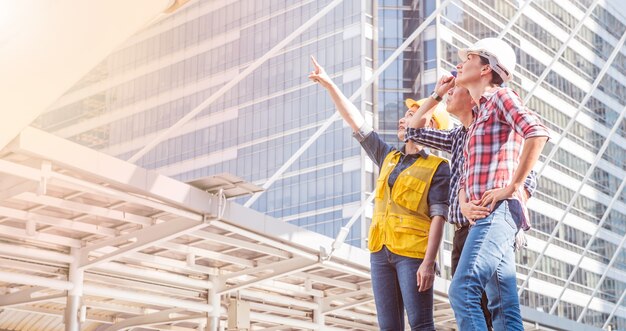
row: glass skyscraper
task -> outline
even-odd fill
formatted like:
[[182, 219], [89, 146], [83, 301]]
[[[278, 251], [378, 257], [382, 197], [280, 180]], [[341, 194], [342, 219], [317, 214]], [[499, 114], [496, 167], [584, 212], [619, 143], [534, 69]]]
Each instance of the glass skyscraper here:
[[[515, 78], [511, 85], [554, 133], [539, 162], [541, 173], [538, 191], [529, 205], [533, 224], [528, 247], [517, 254], [518, 274], [522, 305], [592, 326], [626, 330], [626, 253], [623, 248], [626, 236], [626, 152], [626, 123], [624, 115], [626, 100], [626, 18], [616, 11], [617, 1], [555, 0], [516, 1], [512, 0], [402, 1], [367, 1], [345, 0], [269, 59], [135, 162], [139, 165], [185, 181], [228, 172], [262, 186], [335, 111], [325, 91], [306, 79], [312, 69], [309, 56], [314, 54], [346, 95], [350, 97], [430, 14], [445, 4], [441, 13], [354, 103], [390, 144], [397, 144], [397, 120], [405, 113], [403, 99], [429, 96], [438, 77], [457, 63], [457, 48], [467, 47], [480, 38], [502, 36], [513, 46], [519, 59]], [[193, 1], [174, 15], [139, 32], [100, 63], [35, 122], [34, 126], [87, 146], [127, 160], [194, 109], [332, 1], [225, 0], [221, 1]], [[251, 207], [283, 220], [334, 237], [372, 191], [376, 170], [351, 135], [351, 130], [336, 120]], [[364, 247], [368, 223], [367, 210], [351, 231], [346, 242]], [[442, 256], [449, 259], [452, 228], [447, 226]], [[588, 10], [590, 16], [579, 24]]]
[[[128, 159], [160, 132], [171, 126], [329, 3], [330, 1], [245, 1], [195, 1], [175, 15], [138, 33], [96, 67], [36, 122], [36, 126], [123, 159]], [[356, 0], [346, 0], [340, 4], [207, 108], [140, 159], [137, 164], [185, 181], [222, 173], [231, 173], [255, 183], [263, 183], [282, 166], [334, 111], [334, 107], [323, 89], [309, 81], [307, 77], [312, 68], [310, 56], [314, 55], [327, 71], [336, 75], [335, 81], [347, 95], [353, 93], [365, 80], [373, 65], [373, 43], [372, 6]], [[337, 120], [251, 207], [332, 237], [358, 207], [364, 191], [360, 147], [353, 142], [350, 129]], [[361, 225], [354, 227], [347, 241], [360, 247], [363, 234]], [[371, 89], [358, 103], [360, 108], [373, 108]]]

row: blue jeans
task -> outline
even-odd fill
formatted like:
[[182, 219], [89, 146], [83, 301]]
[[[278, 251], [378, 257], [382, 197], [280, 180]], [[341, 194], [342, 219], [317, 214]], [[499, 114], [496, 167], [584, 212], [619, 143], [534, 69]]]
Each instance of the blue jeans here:
[[404, 330], [404, 309], [406, 309], [411, 330], [428, 331], [434, 330], [433, 307], [433, 288], [423, 292], [418, 292], [416, 273], [423, 259], [406, 257], [392, 253], [385, 246], [379, 251], [370, 254], [372, 285], [377, 312], [377, 316], [380, 330], [395, 331]]
[[513, 248], [515, 236], [521, 225], [521, 220], [513, 218], [509, 206], [510, 202], [505, 200], [487, 217], [476, 221], [474, 226], [470, 230], [449, 290], [449, 299], [455, 315], [459, 329], [464, 331], [477, 330], [487, 330], [485, 321], [480, 302], [483, 290], [487, 292], [494, 330], [502, 331], [523, 330], [516, 283], [515, 257]]

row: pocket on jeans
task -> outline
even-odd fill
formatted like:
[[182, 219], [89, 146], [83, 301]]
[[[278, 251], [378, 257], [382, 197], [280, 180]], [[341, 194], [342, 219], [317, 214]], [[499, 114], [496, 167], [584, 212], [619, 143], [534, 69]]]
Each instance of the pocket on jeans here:
[[513, 213], [511, 212], [509, 202], [506, 200], [502, 202], [502, 204], [504, 208], [504, 219], [507, 224], [514, 230], [518, 229], [517, 225], [513, 217]]

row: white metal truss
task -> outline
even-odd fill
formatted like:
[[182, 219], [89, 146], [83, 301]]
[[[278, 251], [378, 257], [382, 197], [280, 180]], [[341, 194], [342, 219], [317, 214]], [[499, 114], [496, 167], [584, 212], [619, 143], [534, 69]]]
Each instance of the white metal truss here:
[[576, 111], [563, 130], [562, 130], [558, 140], [554, 144], [554, 146], [546, 158], [543, 164], [537, 173], [539, 177], [543, 172], [558, 150], [566, 136], [576, 121], [576, 119], [583, 109], [595, 91], [609, 69], [626, 41], [626, 34], [624, 34], [617, 43], [615, 47], [601, 69], [589, 90], [578, 106]]
[[[25, 329], [58, 330], [63, 329], [61, 315], [78, 321], [69, 327], [91, 330], [101, 324], [109, 324], [111, 330], [145, 326], [151, 329], [174, 330], [217, 329], [224, 326], [225, 310], [229, 295], [250, 301], [253, 330], [300, 329], [325, 330], [377, 330], [366, 251], [353, 248], [337, 248], [333, 262], [321, 259], [319, 247], [334, 247], [330, 239], [290, 225], [232, 203], [220, 203], [220, 199], [176, 181], [32, 129], [28, 129], [4, 151], [0, 164], [0, 183], [15, 182], [0, 198], [0, 268], [0, 288], [11, 294], [0, 298], [0, 329], [6, 328], [2, 321], [26, 315], [21, 323]], [[437, 287], [435, 298], [436, 324], [444, 330], [455, 329], [454, 317], [446, 298], [447, 288]], [[193, 116], [188, 114], [130, 159], [135, 161]], [[231, 87], [265, 61], [260, 58], [234, 79]], [[531, 1], [526, 1], [499, 36], [505, 35]], [[336, 114], [308, 141], [309, 145], [338, 118]], [[383, 65], [360, 90], [359, 94], [387, 68]], [[192, 111], [199, 111], [217, 99], [218, 95]], [[624, 297], [624, 292], [606, 323], [610, 321]], [[529, 329], [549, 330], [532, 323], [525, 326]], [[401, 51], [402, 45], [385, 65], [389, 65]], [[614, 58], [613, 53], [607, 62], [607, 70]], [[595, 83], [579, 110], [595, 88]]]
[[156, 324], [169, 323], [173, 322], [186, 321], [197, 319], [202, 319], [205, 317], [199, 314], [191, 315], [182, 315], [178, 313], [185, 311], [184, 309], [178, 308], [174, 308], [150, 314], [138, 316], [126, 319], [107, 328], [103, 331], [118, 331], [136, 327], [150, 326]]
[[602, 329], [607, 329], [607, 328], [610, 323], [616, 312], [620, 307], [621, 306], [623, 301], [626, 296], [626, 289], [624, 290], [623, 290], [621, 295], [619, 299], [615, 304], [615, 305], [604, 324], [602, 327]]
[[[567, 279], [555, 301], [550, 309], [549, 313], [552, 314], [555, 312], [562, 297], [574, 277], [586, 255], [603, 227], [604, 224], [608, 219], [615, 203], [616, 203], [619, 198], [622, 191], [626, 186], [626, 176], [622, 181], [615, 194], [612, 198], [605, 211], [593, 234], [585, 246], [583, 251], [580, 255], [580, 257], [577, 262]], [[621, 243], [618, 247], [617, 252], [621, 249]], [[609, 265], [606, 270], [610, 269]]]
[[67, 296], [67, 292], [58, 292], [54, 294], [50, 294], [38, 295], [39, 292], [44, 292], [48, 289], [46, 287], [38, 286], [34, 286], [23, 289], [21, 289], [17, 292], [3, 295], [0, 299], [0, 308], [4, 308], [13, 306], [17, 306], [25, 304], [30, 304], [39, 302], [43, 302]]
[[[621, 125], [621, 120], [624, 116], [625, 108], [624, 108], [600, 149], [590, 167], [584, 177], [577, 191], [572, 198], [567, 207], [563, 215], [556, 225], [540, 254], [535, 261], [529, 272], [527, 277], [522, 284], [518, 292], [520, 296], [525, 289], [526, 285], [538, 266], [547, 249], [556, 235], [559, 227], [563, 222], [579, 195], [586, 182], [591, 175], [609, 144], [612, 136]], [[619, 41], [596, 79], [591, 90], [587, 92], [586, 96], [584, 97], [577, 110], [568, 123], [566, 127], [561, 133], [560, 137], [553, 147], [551, 151], [538, 172], [538, 176], [541, 176], [547, 165], [556, 154], [556, 152], [575, 121], [577, 116], [585, 106], [585, 104], [592, 94], [609, 68], [626, 41], [626, 34], [624, 34]], [[619, 195], [620, 191], [615, 193]]]
[[[341, 247], [336, 250], [332, 261], [320, 259], [320, 247], [330, 247], [332, 239], [297, 227], [228, 201], [219, 209], [219, 198], [188, 185], [153, 173], [124, 161], [115, 159], [29, 127], [4, 151], [0, 163], [0, 180], [27, 180], [38, 184], [42, 176], [42, 160], [50, 163], [45, 193], [37, 196], [37, 184], [26, 191], [0, 200], [0, 206], [16, 211], [25, 210], [36, 216], [54, 217], [64, 222], [46, 224], [33, 234], [26, 234], [24, 221], [18, 217], [6, 217], [0, 229], [0, 289], [8, 294], [0, 298], [0, 330], [19, 322], [22, 330], [91, 330], [108, 325], [109, 329], [218, 330], [225, 327], [229, 297], [249, 302], [252, 329], [377, 330], [377, 325], [369, 272], [368, 252], [354, 247]], [[455, 330], [454, 317], [447, 301], [447, 282], [439, 277], [435, 284], [436, 322], [440, 330]], [[185, 225], [202, 222], [203, 226], [190, 232], [176, 230], [177, 223]], [[168, 224], [174, 228], [163, 237], [164, 231], [153, 227]], [[95, 225], [101, 231], [86, 231], [84, 225]], [[152, 236], [141, 229], [151, 229], [159, 235]], [[525, 321], [528, 330], [535, 325], [532, 321]], [[222, 218], [212, 218], [222, 210]]]
[[586, 314], [591, 303], [595, 299], [599, 289], [606, 278], [607, 274], [615, 262], [619, 257], [624, 245], [626, 242], [626, 235], [622, 237], [622, 238], [613, 255], [608, 264], [601, 277], [598, 281], [589, 299], [586, 303], [581, 313], [577, 319], [577, 322], [581, 322]]
[[[580, 30], [588, 18], [593, 12], [600, 0], [594, 0], [593, 4], [590, 4], [587, 10], [582, 18], [578, 22], [574, 28], [568, 36], [567, 40], [563, 43], [557, 52], [552, 58], [550, 63], [546, 67], [533, 86], [528, 92], [524, 100], [524, 104], [527, 104], [532, 97], [536, 89], [540, 86], [554, 66], [561, 58], [561, 57], [569, 45], [569, 43], [573, 40]], [[586, 100], [583, 100], [582, 105], [586, 104]], [[594, 90], [591, 89], [588, 95]]]
[[516, 12], [512, 18], [511, 18], [507, 24], [501, 31], [498, 35], [497, 38], [502, 39], [515, 24], [524, 11], [534, 0], [526, 0], [522, 5]]
[[[626, 107], [624, 107], [604, 142], [582, 180], [575, 193], [568, 204], [563, 214], [555, 226], [541, 252], [536, 259], [523, 282], [518, 291], [518, 295], [522, 294], [529, 280], [536, 270], [541, 260], [544, 256], [553, 239], [555, 238], [560, 226], [566, 218], [579, 196], [585, 184], [595, 169], [602, 156], [608, 147], [612, 136], [617, 131], [621, 124], [621, 121], [624, 117], [626, 113]], [[619, 190], [615, 195], [622, 194]]]

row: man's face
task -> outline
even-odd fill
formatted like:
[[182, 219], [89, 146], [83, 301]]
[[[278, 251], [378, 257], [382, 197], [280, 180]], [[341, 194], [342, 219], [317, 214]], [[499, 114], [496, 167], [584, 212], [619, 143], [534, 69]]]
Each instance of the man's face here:
[[457, 65], [457, 70], [456, 85], [467, 88], [470, 84], [479, 81], [481, 77], [481, 74], [485, 67], [489, 66], [480, 64], [480, 57], [476, 54], [470, 53], [465, 60]]
[[466, 88], [457, 85], [449, 90], [447, 93], [446, 109], [449, 113], [458, 117], [468, 112], [471, 112], [473, 105], [473, 101], [469, 92]]
[[[404, 117], [403, 117], [399, 119], [397, 135], [399, 140], [404, 141], [404, 140], [406, 133], [406, 128], [410, 119], [412, 118], [419, 108], [418, 106], [414, 105], [409, 109], [405, 112]], [[427, 124], [428, 127], [434, 127], [434, 121], [431, 119], [430, 123]]]

